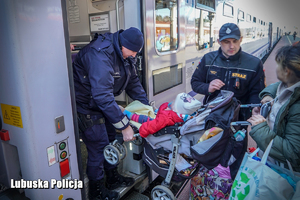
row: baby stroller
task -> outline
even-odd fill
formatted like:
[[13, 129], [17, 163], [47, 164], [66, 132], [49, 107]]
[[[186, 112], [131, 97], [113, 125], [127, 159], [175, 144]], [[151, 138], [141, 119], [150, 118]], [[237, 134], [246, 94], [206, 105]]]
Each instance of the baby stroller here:
[[[214, 100], [198, 109], [198, 115], [182, 124], [176, 124], [173, 126], [166, 127], [156, 133], [145, 138], [143, 160], [149, 167], [161, 176], [165, 178], [161, 185], [158, 185], [152, 189], [151, 194], [152, 199], [175, 199], [174, 195], [170, 189], [172, 182], [180, 182], [193, 177], [198, 173], [201, 164], [210, 170], [220, 164], [226, 167], [232, 162], [232, 157], [237, 157], [242, 151], [243, 141], [236, 141], [233, 136], [235, 129], [231, 129], [230, 122], [237, 121], [240, 107], [232, 92], [223, 90]], [[199, 138], [206, 132], [204, 131], [213, 127], [219, 127], [225, 130], [208, 139], [198, 143]], [[183, 158], [192, 165], [187, 171], [189, 173], [182, 174], [176, 167], [177, 157]]]

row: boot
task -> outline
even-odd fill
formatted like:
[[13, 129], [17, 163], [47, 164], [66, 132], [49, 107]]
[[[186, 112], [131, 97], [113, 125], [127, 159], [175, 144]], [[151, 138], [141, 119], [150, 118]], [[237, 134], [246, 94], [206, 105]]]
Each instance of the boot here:
[[114, 191], [111, 191], [106, 188], [104, 184], [104, 180], [103, 179], [96, 181], [90, 180], [89, 183], [89, 200], [119, 200], [120, 197], [118, 193]]
[[108, 189], [112, 190], [122, 186], [125, 187], [132, 186], [134, 184], [135, 180], [133, 178], [129, 177], [125, 177], [119, 174], [117, 170], [117, 168], [113, 168], [115, 169], [107, 170], [106, 173], [106, 184]]

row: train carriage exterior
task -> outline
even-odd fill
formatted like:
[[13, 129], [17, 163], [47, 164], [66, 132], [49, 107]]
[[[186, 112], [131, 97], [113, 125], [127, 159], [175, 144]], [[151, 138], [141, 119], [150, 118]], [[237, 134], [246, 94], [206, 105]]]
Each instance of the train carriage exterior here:
[[[145, 45], [139, 56], [138, 68], [142, 83], [148, 95], [149, 101], [157, 107], [165, 102], [172, 101], [178, 93], [183, 92], [195, 95], [192, 91], [190, 83], [191, 77], [196, 67], [205, 53], [218, 49], [218, 31], [222, 24], [229, 22], [238, 23], [244, 38], [242, 46], [243, 50], [260, 58], [264, 57], [272, 48], [280, 38], [283, 33], [283, 28], [277, 22], [264, 18], [263, 12], [259, 15], [249, 8], [247, 3], [239, 3], [235, 1], [205, 0], [55, 0], [48, 1], [44, 0], [2, 0], [0, 4], [0, 25], [3, 29], [0, 41], [1, 48], [0, 61], [1, 66], [0, 81], [0, 103], [2, 127], [5, 131], [1, 132], [0, 149], [0, 184], [11, 187], [11, 179], [18, 180], [42, 180], [51, 183], [52, 180], [84, 180], [82, 165], [85, 159], [81, 157], [72, 77], [71, 54], [76, 54], [76, 51], [70, 53], [69, 42], [79, 47], [86, 45], [92, 38], [94, 33], [114, 32], [120, 29], [125, 29], [133, 26], [139, 28], [144, 34]], [[36, 190], [22, 188], [20, 192], [25, 191], [25, 196], [31, 199], [53, 199], [62, 198], [85, 199], [85, 193], [84, 189], [75, 190], [71, 187], [62, 191], [56, 184], [55, 188]], [[123, 94], [116, 98], [117, 101], [127, 101], [127, 97]], [[130, 162], [124, 160], [125, 166]]]
[[192, 74], [204, 54], [210, 51], [218, 50], [219, 46], [217, 42], [219, 28], [225, 23], [230, 22], [238, 24], [244, 37], [242, 45], [243, 50], [262, 59], [270, 50], [281, 36], [276, 33], [281, 27], [272, 28], [272, 22], [268, 22], [257, 16], [247, 9], [247, 5], [235, 3], [234, 1], [179, 1], [144, 1], [142, 6], [145, 11], [144, 22], [148, 26], [144, 26], [145, 41], [147, 41], [144, 50], [144, 66], [143, 71], [145, 78], [144, 85], [147, 90], [148, 96], [150, 101], [154, 101], [157, 106], [164, 102], [173, 100], [179, 91], [183, 91], [189, 94], [192, 90], [190, 84]]

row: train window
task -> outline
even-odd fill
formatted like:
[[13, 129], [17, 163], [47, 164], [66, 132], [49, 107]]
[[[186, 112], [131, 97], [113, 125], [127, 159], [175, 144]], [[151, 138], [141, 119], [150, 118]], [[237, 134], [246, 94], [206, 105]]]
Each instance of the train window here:
[[247, 20], [247, 22], [251, 22], [251, 15], [249, 14], [247, 14], [246, 22]]
[[234, 11], [233, 6], [226, 3], [224, 3], [223, 10], [223, 14], [224, 16], [233, 17], [234, 15]]
[[211, 37], [212, 37], [214, 42], [217, 37], [218, 33], [218, 31], [215, 26], [211, 26], [210, 28], [210, 19], [215, 20], [215, 18], [212, 18], [213, 14], [212, 12], [204, 11], [206, 10], [195, 9], [195, 38], [196, 46], [197, 50], [202, 50], [200, 49], [208, 48], [210, 43], [210, 29], [212, 27], [214, 27], [213, 34]]
[[156, 0], [155, 3], [156, 25], [155, 23], [156, 39], [155, 38], [156, 43], [156, 48], [158, 52], [165, 52], [175, 50], [178, 48], [178, 13], [177, 9], [178, 1], [176, 0]]
[[180, 63], [181, 64], [171, 66], [156, 70], [154, 70], [152, 74], [153, 76], [153, 91], [154, 95], [155, 95], [171, 88], [177, 86], [177, 85], [182, 84], [182, 66], [184, 66]]
[[240, 20], [244, 20], [245, 16], [244, 15], [244, 11], [240, 10], [238, 12], [238, 19]]
[[196, 0], [196, 8], [200, 8], [206, 10], [206, 11], [210, 11], [214, 12], [215, 10], [215, 0]]
[[253, 17], [253, 23], [256, 23], [256, 17]]

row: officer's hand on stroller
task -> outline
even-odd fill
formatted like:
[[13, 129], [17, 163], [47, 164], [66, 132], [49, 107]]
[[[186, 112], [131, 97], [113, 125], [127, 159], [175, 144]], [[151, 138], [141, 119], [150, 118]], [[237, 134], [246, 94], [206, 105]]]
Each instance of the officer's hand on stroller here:
[[251, 123], [252, 125], [253, 126], [254, 126], [261, 123], [266, 121], [266, 120], [262, 115], [258, 114], [256, 115], [252, 115], [252, 117], [250, 117], [247, 121]]
[[214, 91], [219, 90], [225, 85], [220, 79], [216, 79], [212, 81], [211, 81], [209, 85], [208, 92], [211, 93], [216, 92]]
[[122, 129], [123, 139], [125, 142], [131, 141], [135, 139], [134, 136], [134, 132], [131, 126], [129, 126], [125, 129], [123, 131]]

